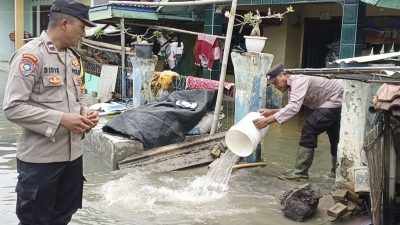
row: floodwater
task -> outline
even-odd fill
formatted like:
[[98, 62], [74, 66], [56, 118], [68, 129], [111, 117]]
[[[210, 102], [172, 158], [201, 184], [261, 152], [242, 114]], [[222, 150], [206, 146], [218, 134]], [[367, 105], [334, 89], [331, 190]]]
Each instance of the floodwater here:
[[[273, 125], [263, 142], [263, 158], [268, 164], [267, 168], [249, 169], [244, 169], [232, 172], [229, 182], [229, 190], [216, 192], [199, 199], [193, 190], [204, 182], [207, 172], [207, 166], [186, 170], [158, 173], [137, 170], [113, 171], [95, 157], [89, 152], [85, 152], [84, 159], [84, 173], [87, 180], [84, 191], [83, 208], [75, 214], [70, 224], [79, 225], [125, 225], [136, 224], [140, 225], [213, 224], [218, 225], [249, 224], [253, 225], [298, 224], [300, 223], [284, 218], [280, 210], [280, 203], [279, 198], [285, 190], [295, 185], [275, 178], [279, 173], [293, 166], [295, 160], [297, 145], [303, 118], [299, 116], [284, 125]], [[16, 195], [14, 191], [17, 179], [15, 158], [17, 138], [20, 132], [20, 128], [6, 120], [0, 109], [0, 225], [18, 224], [15, 214], [15, 205]], [[330, 224], [326, 217], [326, 209], [333, 204], [330, 198], [329, 193], [333, 180], [327, 177], [330, 165], [329, 144], [326, 137], [322, 135], [311, 170], [311, 180], [322, 188], [322, 193], [329, 197], [322, 198], [316, 216], [301, 224]], [[2, 102], [7, 73], [0, 71], [0, 106]]]

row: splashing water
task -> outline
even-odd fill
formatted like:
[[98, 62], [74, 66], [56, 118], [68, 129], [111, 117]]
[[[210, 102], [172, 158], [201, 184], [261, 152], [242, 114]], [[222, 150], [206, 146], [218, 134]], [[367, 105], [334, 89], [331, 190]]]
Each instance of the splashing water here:
[[203, 198], [204, 197], [212, 195], [212, 193], [217, 192], [225, 192], [228, 188], [228, 184], [234, 164], [238, 161], [239, 157], [232, 152], [228, 148], [225, 153], [218, 159], [211, 164], [212, 165], [203, 181], [203, 183], [199, 197]]

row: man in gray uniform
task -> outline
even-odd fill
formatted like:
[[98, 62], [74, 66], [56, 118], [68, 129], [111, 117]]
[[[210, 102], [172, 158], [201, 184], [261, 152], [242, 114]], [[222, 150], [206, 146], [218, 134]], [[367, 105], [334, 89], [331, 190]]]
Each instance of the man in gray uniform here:
[[317, 136], [323, 132], [327, 132], [331, 146], [332, 164], [331, 176], [335, 175], [340, 128], [341, 110], [343, 90], [341, 80], [336, 80], [319, 77], [300, 75], [289, 75], [284, 72], [284, 68], [282, 64], [278, 64], [267, 73], [268, 83], [273, 85], [282, 92], [288, 91], [288, 104], [284, 107], [280, 109], [260, 109], [259, 111], [265, 118], [258, 119], [253, 122], [259, 130], [274, 122], [283, 123], [295, 115], [300, 111], [302, 105], [304, 105], [313, 110], [313, 111], [307, 118], [301, 132], [301, 136], [296, 160], [295, 169], [281, 176], [282, 178], [296, 180], [308, 180], [308, 170], [313, 162], [314, 154], [314, 150], [317, 146], [318, 141]]
[[76, 47], [79, 41], [85, 34], [85, 26], [96, 26], [88, 18], [89, 7], [79, 2], [72, 0], [56, 0], [50, 10], [50, 17], [47, 31], [43, 31], [41, 35], [20, 48], [11, 58], [9, 76], [4, 96], [3, 108], [5, 116], [11, 121], [23, 127], [22, 134], [18, 142], [17, 153], [17, 170], [19, 174], [16, 190], [17, 194], [17, 204], [16, 213], [22, 225], [28, 224], [53, 225], [68, 224], [72, 216], [82, 204], [83, 177], [82, 164], [82, 140], [85, 134], [98, 123], [98, 113], [87, 109], [82, 91], [80, 74], [83, 73], [79, 57], [70, 47]]

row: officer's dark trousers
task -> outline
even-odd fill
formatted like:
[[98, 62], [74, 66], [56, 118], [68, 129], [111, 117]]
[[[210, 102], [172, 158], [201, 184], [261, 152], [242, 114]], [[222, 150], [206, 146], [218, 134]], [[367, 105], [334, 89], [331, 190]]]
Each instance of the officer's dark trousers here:
[[341, 108], [317, 108], [308, 116], [302, 129], [300, 141], [299, 145], [303, 147], [310, 148], [316, 148], [318, 143], [318, 135], [324, 132], [327, 132], [329, 139], [331, 147], [331, 155], [336, 157], [337, 153], [339, 138], [340, 130]]
[[68, 224], [72, 216], [82, 205], [82, 200], [83, 180], [82, 157], [70, 162], [44, 163], [27, 163], [17, 159], [18, 182], [16, 187], [17, 197], [16, 213], [20, 221], [20, 225], [63, 225]]

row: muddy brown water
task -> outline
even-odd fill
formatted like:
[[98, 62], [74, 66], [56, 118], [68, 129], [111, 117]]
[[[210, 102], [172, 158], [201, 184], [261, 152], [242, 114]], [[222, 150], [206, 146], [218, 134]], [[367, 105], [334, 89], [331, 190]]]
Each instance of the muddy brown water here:
[[[296, 154], [297, 145], [303, 118], [299, 116], [282, 126], [274, 124], [263, 141], [263, 158], [268, 164], [267, 168], [245, 169], [233, 172], [229, 182], [229, 189], [224, 192], [216, 192], [200, 200], [193, 194], [193, 188], [201, 184], [207, 172], [207, 166], [185, 170], [160, 173], [153, 173], [139, 170], [113, 171], [89, 152], [84, 153], [84, 173], [88, 181], [85, 185], [83, 200], [83, 208], [75, 214], [70, 224], [80, 225], [93, 224], [116, 225], [137, 224], [141, 225], [174, 224], [210, 224], [227, 225], [238, 224], [265, 225], [286, 224], [290, 225], [299, 223], [284, 218], [280, 210], [279, 196], [287, 189], [296, 185], [276, 179], [277, 174], [293, 166]], [[6, 225], [17, 224], [18, 220], [15, 214], [15, 205], [16, 195], [14, 191], [17, 177], [15, 160], [17, 139], [20, 133], [20, 128], [6, 120], [1, 110], [0, 113], [0, 224]], [[322, 135], [311, 170], [311, 179], [323, 189], [322, 193], [327, 196], [322, 199], [316, 216], [301, 224], [330, 224], [326, 217], [326, 209], [331, 206], [332, 202], [328, 196], [333, 180], [327, 177], [330, 165], [329, 144], [326, 137]], [[0, 71], [0, 105], [2, 105], [3, 96], [7, 73]]]

